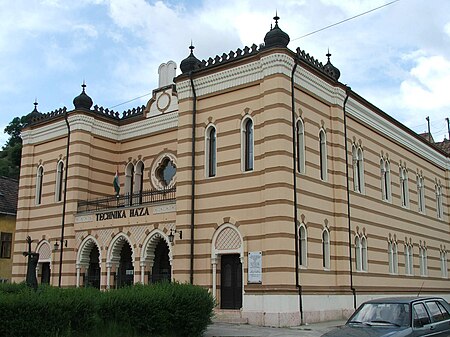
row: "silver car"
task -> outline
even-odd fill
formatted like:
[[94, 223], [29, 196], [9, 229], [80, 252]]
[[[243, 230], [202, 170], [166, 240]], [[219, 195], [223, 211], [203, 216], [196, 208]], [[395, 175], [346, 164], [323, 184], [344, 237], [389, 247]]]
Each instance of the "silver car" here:
[[403, 337], [410, 336], [417, 337], [419, 336], [450, 337], [450, 306], [444, 299], [436, 297], [398, 297], [396, 298], [385, 298], [369, 301], [362, 304], [349, 319], [344, 326], [334, 329], [321, 337], [388, 337]]

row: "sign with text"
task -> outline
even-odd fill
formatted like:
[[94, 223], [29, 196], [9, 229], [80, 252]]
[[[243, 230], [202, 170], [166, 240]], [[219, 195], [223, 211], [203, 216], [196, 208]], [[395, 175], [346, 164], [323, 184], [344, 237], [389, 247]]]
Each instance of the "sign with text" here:
[[256, 252], [249, 252], [248, 255], [248, 283], [262, 283], [262, 253], [263, 252], [260, 251]]

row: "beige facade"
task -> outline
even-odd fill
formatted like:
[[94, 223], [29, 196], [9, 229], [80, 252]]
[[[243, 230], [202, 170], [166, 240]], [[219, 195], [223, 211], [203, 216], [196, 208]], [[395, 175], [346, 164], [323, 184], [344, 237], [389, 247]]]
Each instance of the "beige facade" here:
[[[450, 297], [446, 249], [450, 246], [447, 190], [450, 164], [448, 155], [438, 147], [417, 135], [340, 83], [338, 72], [329, 62], [324, 66], [301, 51], [293, 52], [287, 48], [277, 24], [266, 36], [265, 46], [254, 46], [201, 63], [192, 54], [181, 63], [181, 73], [172, 84], [173, 61], [160, 67], [160, 86], [146, 106], [120, 116], [92, 105], [84, 92], [74, 100], [75, 109], [36, 115], [35, 122], [23, 132], [23, 148], [13, 272], [16, 281], [24, 280], [27, 260], [21, 255], [27, 234], [34, 240], [33, 248], [41, 254], [37, 274], [40, 281], [63, 286], [96, 286], [107, 289], [134, 282], [149, 283], [164, 279], [195, 283], [211, 290], [224, 314], [232, 313], [254, 324], [283, 326], [343, 317], [352, 311], [355, 303], [377, 296], [429, 293]], [[113, 181], [116, 169], [119, 173], [120, 195], [114, 196]]]

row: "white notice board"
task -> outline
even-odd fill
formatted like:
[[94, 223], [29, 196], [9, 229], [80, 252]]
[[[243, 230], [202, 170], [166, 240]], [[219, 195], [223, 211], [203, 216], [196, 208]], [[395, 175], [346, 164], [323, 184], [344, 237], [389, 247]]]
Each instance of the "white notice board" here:
[[256, 252], [249, 252], [248, 255], [248, 283], [262, 283], [262, 253], [263, 252], [260, 251]]

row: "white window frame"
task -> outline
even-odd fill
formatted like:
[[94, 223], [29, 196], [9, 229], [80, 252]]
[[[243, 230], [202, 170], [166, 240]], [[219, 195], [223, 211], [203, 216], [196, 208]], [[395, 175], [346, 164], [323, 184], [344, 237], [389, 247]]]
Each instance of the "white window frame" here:
[[448, 266], [447, 253], [445, 250], [441, 250], [440, 253], [441, 271], [441, 276], [444, 278], [448, 278]]
[[409, 189], [408, 176], [408, 172], [406, 168], [400, 166], [399, 171], [400, 182], [401, 196], [401, 203], [402, 207], [407, 208], [409, 208]]
[[[245, 116], [242, 120], [241, 125], [241, 168], [242, 172], [249, 172], [254, 171], [255, 167], [254, 152], [255, 151], [254, 142], [255, 135], [254, 128], [254, 123], [253, 119], [249, 116]], [[248, 144], [246, 127], [248, 122], [251, 122], [251, 133], [252, 135], [250, 144]], [[247, 168], [247, 156], [251, 163], [251, 167]], [[252, 154], [248, 155], [248, 153], [250, 150]]]
[[392, 198], [391, 188], [391, 184], [390, 165], [389, 160], [382, 158], [380, 159], [381, 181], [382, 200], [389, 202], [390, 202]]
[[37, 205], [41, 205], [42, 203], [43, 185], [44, 169], [43, 165], [39, 165], [36, 172], [36, 182], [35, 204]]
[[428, 274], [427, 255], [427, 248], [424, 246], [419, 246], [419, 256], [420, 274], [422, 276], [427, 276]]
[[438, 219], [443, 219], [443, 202], [442, 189], [442, 185], [439, 183], [441, 182], [436, 182], [435, 188], [436, 198], [436, 214]]
[[361, 253], [362, 267], [362, 271], [368, 272], [368, 249], [367, 240], [366, 236], [363, 235], [361, 238]]
[[327, 152], [327, 144], [326, 133], [325, 131], [322, 127], [319, 132], [319, 155], [320, 177], [322, 181], [328, 181], [328, 173]]
[[330, 254], [330, 233], [329, 231], [326, 227], [322, 232], [322, 263], [324, 270], [330, 270], [330, 259], [331, 261]]
[[299, 265], [304, 268], [308, 267], [307, 266], [307, 251], [308, 253], [307, 245], [308, 247], [307, 238], [307, 231], [306, 227], [304, 223], [301, 223], [299, 227], [298, 240], [299, 238], [299, 255], [300, 253], [299, 260]]
[[411, 244], [405, 244], [405, 275], [411, 276], [414, 275], [413, 256], [413, 249]]
[[125, 179], [124, 192], [125, 194], [129, 194], [130, 196], [133, 194], [134, 184], [134, 178], [135, 168], [133, 163], [131, 162], [129, 162], [126, 167], [125, 170]]
[[355, 237], [355, 263], [356, 271], [362, 271], [362, 253], [361, 240], [358, 234]]
[[297, 147], [297, 171], [300, 173], [304, 174], [305, 172], [305, 136], [304, 138], [305, 131], [303, 119], [299, 118], [296, 123], [296, 127]]
[[[205, 178], [211, 178], [217, 176], [217, 131], [216, 127], [212, 124], [207, 126], [205, 133]], [[211, 134], [214, 130], [214, 136], [215, 140], [214, 145], [214, 153], [211, 152]]]
[[363, 152], [361, 147], [360, 146], [356, 146], [356, 144], [353, 144], [352, 149], [353, 174], [353, 180], [354, 190], [355, 192], [364, 193], [364, 169]]
[[425, 192], [424, 177], [421, 175], [417, 175], [417, 183], [418, 203], [418, 212], [424, 214], [426, 213], [425, 194]]
[[55, 202], [61, 202], [63, 198], [62, 197], [63, 188], [64, 176], [64, 162], [60, 159], [57, 164], [56, 171], [55, 190]]

